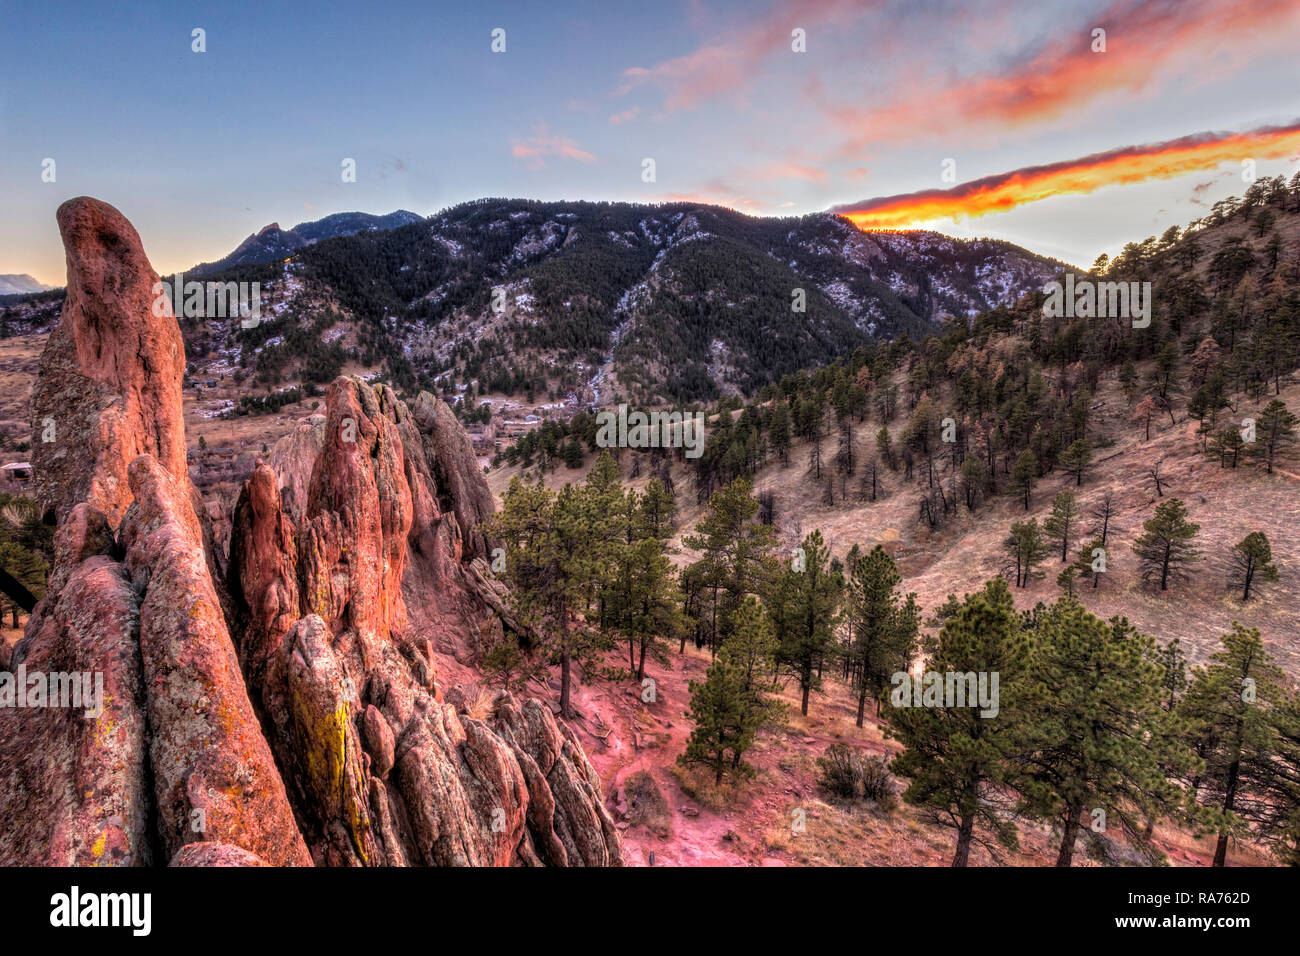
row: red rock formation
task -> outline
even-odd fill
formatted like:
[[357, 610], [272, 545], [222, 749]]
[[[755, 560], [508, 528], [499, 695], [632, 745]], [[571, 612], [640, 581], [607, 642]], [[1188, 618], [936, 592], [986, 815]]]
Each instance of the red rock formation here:
[[43, 416], [55, 417], [54, 439], [35, 454], [36, 487], [46, 513], [60, 519], [49, 587], [14, 652], [13, 665], [46, 674], [84, 671], [102, 682], [102, 715], [88, 719], [84, 708], [0, 709], [0, 862], [36, 864], [144, 864], [165, 862], [188, 841], [232, 842], [272, 863], [311, 863], [247, 694], [206, 557], [210, 556], [186, 469], [180, 395], [183, 355], [175, 319], [151, 312], [153, 275], [132, 226], [113, 207], [85, 198], [66, 202], [58, 211], [69, 263], [68, 295], [60, 325], [47, 342], [35, 399], [35, 426], [40, 436]]
[[619, 842], [593, 770], [573, 735], [542, 704], [499, 695], [488, 718], [478, 719], [442, 700], [434, 644], [474, 656], [468, 633], [500, 632], [501, 587], [484, 573], [481, 525], [493, 504], [463, 432], [446, 406], [421, 395], [415, 414], [387, 388], [343, 377], [327, 389], [327, 415], [276, 447], [287, 476], [260, 462], [241, 492], [230, 526], [228, 603], [186, 469], [179, 393], [183, 364], [174, 318], [150, 312], [152, 273], [131, 225], [109, 206], [82, 198], [59, 209], [69, 262], [69, 302], [43, 357], [36, 414], [77, 412], [57, 440], [78, 442], [78, 455], [48, 447], [35, 460], [44, 510], [60, 520], [51, 583], [13, 654], [15, 665], [103, 674], [106, 711], [98, 721], [64, 708], [0, 709], [0, 863], [247, 865], [608, 865], [621, 863]]
[[293, 817], [282, 782], [250, 702], [218, 598], [203, 557], [200, 524], [181, 485], [149, 456], [142, 456], [130, 465], [129, 480], [136, 501], [124, 520], [122, 537], [132, 581], [141, 595], [139, 637], [150, 725], [150, 761], [157, 801], [158, 827], [164, 850], [169, 858], [187, 843], [202, 839], [236, 844], [274, 865], [307, 865], [311, 862]]
[[113, 541], [103, 514], [83, 503], [74, 508], [56, 536], [56, 562], [47, 597], [36, 607], [23, 640], [15, 648], [10, 672], [99, 674], [102, 678], [103, 711], [98, 719], [87, 718], [88, 707], [0, 708], [0, 865], [146, 865], [155, 861], [148, 821], [152, 798], [148, 782], [146, 724], [138, 636], [138, 604], [125, 568], [111, 556]]
[[[263, 464], [251, 476], [236, 508], [232, 536], [231, 579], [238, 582], [238, 605], [248, 621], [244, 654], [250, 674], [266, 659], [261, 678], [250, 678], [317, 863], [401, 865], [612, 864], [620, 862], [617, 836], [601, 798], [599, 783], [575, 739], [565, 737], [545, 706], [500, 696], [491, 722], [477, 720], [442, 701], [429, 646], [431, 624], [474, 614], [484, 628], [493, 617], [461, 569], [455, 499], [441, 490], [427, 455], [443, 443], [422, 432], [407, 409], [388, 389], [345, 378], [329, 387], [323, 445], [312, 471], [308, 504], [291, 541], [274, 474]], [[286, 628], [286, 603], [296, 590], [301, 618]], [[475, 474], [477, 497], [487, 492], [481, 476]]]
[[169, 298], [162, 298], [161, 317], [154, 315], [156, 274], [150, 265], [134, 227], [113, 206], [83, 196], [60, 205], [57, 217], [66, 252], [69, 279], [60, 322], [47, 341], [32, 402], [34, 493], [43, 510], [53, 509], [59, 522], [82, 500], [106, 516], [115, 530], [131, 502], [126, 469], [139, 454], [150, 454], [177, 479], [188, 483], [181, 391], [185, 363], [183, 339], [173, 318]]

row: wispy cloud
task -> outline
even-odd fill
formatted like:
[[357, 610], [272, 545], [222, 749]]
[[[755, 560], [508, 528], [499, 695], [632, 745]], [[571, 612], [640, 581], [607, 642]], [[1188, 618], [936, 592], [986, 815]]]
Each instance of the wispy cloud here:
[[1287, 158], [1300, 150], [1300, 121], [1289, 125], [1266, 127], [1241, 133], [1203, 133], [1159, 143], [1126, 147], [1093, 154], [1077, 159], [1019, 169], [969, 182], [947, 190], [935, 189], [842, 205], [831, 209], [864, 229], [908, 228], [937, 221], [984, 216], [1056, 196], [1089, 193], [1107, 186], [1133, 184], [1155, 179], [1167, 179], [1240, 161]]
[[877, 1], [847, 0], [790, 0], [777, 4], [763, 19], [716, 37], [687, 53], [647, 67], [632, 67], [624, 71], [614, 95], [622, 96], [641, 86], [659, 87], [665, 91], [664, 109], [669, 112], [694, 108], [707, 99], [745, 87], [761, 75], [762, 62], [777, 52], [791, 52], [792, 30], [799, 28], [809, 32], [826, 23], [859, 15]]
[[[952, 75], [918, 84], [914, 76], [891, 87], [908, 92], [889, 103], [867, 106], [822, 104], [844, 136], [844, 152], [853, 152], [872, 142], [909, 140], [938, 131], [995, 127], [1007, 128], [1046, 121], [1112, 94], [1139, 95], [1150, 93], [1193, 67], [1213, 62], [1216, 78], [1248, 64], [1264, 44], [1294, 41], [1296, 27], [1300, 25], [1300, 2], [1281, 0], [1116, 0], [1107, 9], [1055, 34], [1055, 39], [1029, 47], [994, 71]], [[1093, 30], [1105, 30], [1105, 52], [1095, 52]]]
[[595, 156], [580, 148], [576, 141], [564, 135], [550, 132], [545, 124], [538, 124], [530, 137], [513, 139], [511, 149], [512, 155], [524, 161], [526, 166], [531, 169], [540, 169], [546, 166], [548, 158], [559, 158], [588, 163], [596, 162]]

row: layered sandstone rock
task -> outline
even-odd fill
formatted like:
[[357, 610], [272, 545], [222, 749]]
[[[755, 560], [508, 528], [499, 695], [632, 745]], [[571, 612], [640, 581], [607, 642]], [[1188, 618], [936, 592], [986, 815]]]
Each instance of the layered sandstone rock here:
[[329, 386], [325, 410], [277, 445], [271, 464], [257, 464], [230, 518], [228, 561], [215, 561], [208, 518], [186, 475], [180, 387], [184, 367], [175, 320], [151, 312], [153, 275], [130, 223], [105, 203], [80, 198], [58, 212], [70, 263], [64, 319], [43, 356], [34, 423], [54, 415], [56, 441], [35, 457], [43, 511], [59, 521], [50, 585], [14, 652], [11, 666], [102, 675], [104, 712], [97, 720], [66, 708], [0, 709], [0, 863], [210, 866], [301, 865], [617, 865], [620, 848], [596, 775], [576, 739], [540, 702], [501, 695], [480, 720], [444, 701], [437, 679], [439, 650], [472, 660], [480, 637], [500, 633], [506, 595], [486, 570], [483, 526], [493, 502], [465, 436], [447, 406], [424, 394], [409, 409], [391, 390], [346, 377]]
[[61, 320], [47, 341], [33, 398], [33, 490], [40, 506], [61, 521], [76, 504], [84, 501], [105, 515], [115, 530], [131, 501], [126, 468], [140, 454], [151, 454], [175, 479], [187, 481], [185, 433], [180, 411], [185, 347], [168, 298], [163, 297], [156, 316], [154, 287], [158, 280], [133, 226], [113, 206], [83, 196], [64, 203], [56, 212], [69, 270]]
[[[566, 736], [544, 705], [499, 697], [491, 720], [479, 721], [443, 701], [436, 679], [431, 628], [446, 625], [487, 627], [494, 618], [459, 561], [463, 531], [435, 449], [453, 444], [433, 439], [389, 389], [345, 377], [329, 387], [322, 446], [311, 474], [307, 504], [296, 524], [285, 511], [280, 482], [265, 463], [252, 474], [237, 505], [232, 533], [231, 580], [238, 583], [238, 611], [248, 621], [241, 651], [281, 766], [285, 768], [316, 862], [357, 865], [506, 865], [510, 864], [607, 865], [619, 863], [619, 845], [593, 770], [572, 735]], [[288, 608], [296, 598], [299, 618], [290, 625]]]
[[73, 509], [56, 536], [56, 561], [47, 596], [37, 607], [7, 669], [14, 674], [83, 674], [100, 677], [102, 713], [93, 718], [94, 702], [82, 700], [82, 707], [0, 707], [0, 865], [147, 865], [155, 861], [148, 820], [153, 801], [147, 777], [147, 735], [139, 641], [139, 608], [126, 568], [113, 556], [114, 544], [104, 515], [83, 502]]
[[0, 863], [67, 864], [163, 864], [189, 842], [210, 841], [237, 845], [271, 863], [311, 863], [240, 673], [209, 561], [211, 553], [186, 470], [181, 391], [184, 362], [179, 331], [168, 310], [152, 313], [154, 275], [131, 225], [111, 206], [86, 198], [65, 202], [58, 214], [70, 271], [62, 321], [48, 341], [33, 407], [37, 434], [45, 417], [55, 418], [54, 430], [34, 459], [43, 512], [60, 520], [48, 593], [34, 612], [10, 664], [46, 674], [92, 674], [102, 714], [90, 717], [82, 707], [0, 708]]

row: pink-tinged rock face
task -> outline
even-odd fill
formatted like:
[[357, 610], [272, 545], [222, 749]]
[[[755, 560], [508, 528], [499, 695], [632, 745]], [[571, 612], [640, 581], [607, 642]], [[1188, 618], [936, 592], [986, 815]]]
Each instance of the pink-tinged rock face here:
[[139, 638], [151, 733], [150, 754], [161, 841], [169, 859], [186, 843], [207, 840], [236, 844], [273, 865], [310, 865], [311, 859], [295, 823], [286, 792], [248, 695], [218, 598], [204, 561], [200, 527], [183, 486], [149, 456], [142, 456], [130, 466], [129, 477], [136, 502], [124, 521], [122, 536], [132, 580], [141, 593]]
[[240, 847], [231, 844], [215, 842], [201, 842], [187, 844], [179, 850], [168, 865], [172, 867], [264, 867], [269, 865], [255, 855]]
[[[234, 515], [230, 579], [239, 582], [238, 613], [253, 622], [246, 634], [246, 665], [270, 648], [262, 677], [252, 683], [271, 730], [272, 748], [298, 802], [308, 844], [318, 863], [383, 865], [609, 865], [621, 862], [618, 840], [590, 764], [541, 704], [499, 697], [492, 719], [477, 720], [440, 701], [429, 643], [456, 629], [488, 628], [496, 619], [482, 579], [463, 566], [457, 500], [440, 486], [430, 455], [455, 441], [434, 438], [388, 389], [342, 378], [328, 389], [326, 423], [304, 510], [295, 530], [275, 489], [287, 486], [263, 464], [247, 481]], [[285, 632], [283, 606], [296, 581], [300, 618]], [[472, 472], [476, 497], [487, 497], [482, 477]], [[427, 416], [430, 428], [460, 426]]]
[[147, 865], [155, 861], [148, 817], [153, 798], [148, 784], [146, 722], [138, 640], [138, 607], [125, 567], [97, 549], [105, 547], [103, 517], [82, 504], [60, 531], [57, 550], [68, 563], [61, 566], [60, 586], [38, 606], [9, 666], [12, 673], [21, 665], [27, 672], [100, 675], [103, 713], [88, 719], [86, 707], [0, 708], [0, 865]]
[[105, 696], [100, 720], [54, 709], [0, 710], [0, 863], [213, 866], [298, 865], [617, 865], [621, 852], [594, 773], [573, 736], [540, 703], [499, 695], [490, 718], [476, 719], [444, 702], [436, 681], [434, 643], [474, 656], [473, 634], [499, 632], [505, 596], [483, 573], [480, 524], [493, 503], [454, 415], [425, 395], [415, 416], [391, 390], [342, 377], [327, 390], [327, 414], [283, 448], [288, 481], [261, 462], [245, 484], [231, 521], [228, 596], [217, 572], [203, 509], [186, 475], [180, 388], [184, 366], [179, 333], [169, 310], [152, 313], [152, 272], [131, 224], [105, 203], [78, 198], [58, 211], [70, 265], [63, 320], [46, 347], [34, 405], [39, 430], [48, 417], [54, 426], [33, 459], [43, 510], [60, 520], [49, 587], [10, 663], [103, 675]]
[[168, 303], [154, 315], [156, 276], [130, 223], [111, 205], [82, 196], [62, 204], [57, 215], [68, 264], [67, 292], [60, 321], [47, 343], [33, 400], [33, 444], [34, 492], [43, 509], [62, 519], [75, 504], [84, 500], [106, 515], [111, 527], [116, 528], [132, 499], [125, 475], [130, 462], [141, 454], [151, 454], [173, 476], [188, 483], [181, 392], [185, 362], [182, 337]]

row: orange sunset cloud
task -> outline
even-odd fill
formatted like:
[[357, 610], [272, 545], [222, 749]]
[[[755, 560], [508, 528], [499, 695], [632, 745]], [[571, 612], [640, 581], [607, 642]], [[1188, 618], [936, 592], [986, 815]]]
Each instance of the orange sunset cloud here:
[[966, 183], [947, 190], [935, 189], [841, 205], [832, 210], [864, 230], [909, 228], [939, 220], [973, 218], [1006, 211], [1025, 204], [1061, 195], [1090, 193], [1107, 186], [1134, 184], [1154, 179], [1167, 179], [1249, 159], [1278, 159], [1300, 154], [1300, 121], [1286, 126], [1267, 127], [1241, 133], [1201, 133], [1161, 143], [1127, 147], [1051, 164], [1028, 167]]

